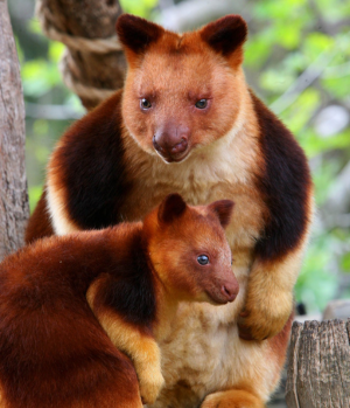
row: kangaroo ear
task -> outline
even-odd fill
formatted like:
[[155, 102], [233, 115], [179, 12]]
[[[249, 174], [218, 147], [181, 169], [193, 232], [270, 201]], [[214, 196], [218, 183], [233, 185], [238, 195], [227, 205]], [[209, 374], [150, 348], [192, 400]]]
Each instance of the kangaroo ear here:
[[228, 57], [235, 51], [242, 46], [247, 36], [247, 25], [241, 16], [232, 14], [233, 15], [228, 15], [209, 24], [203, 27], [200, 31], [201, 38], [213, 48], [217, 52], [222, 54], [223, 56]]
[[139, 54], [145, 51], [151, 43], [157, 41], [158, 39], [165, 30], [161, 27], [142, 18], [129, 14], [122, 14], [119, 18], [116, 25], [116, 30], [120, 41], [128, 52], [128, 49], [136, 54]]
[[158, 211], [158, 218], [160, 222], [165, 223], [170, 223], [183, 214], [187, 207], [187, 206], [182, 197], [178, 194], [169, 194], [161, 204]]
[[223, 228], [226, 228], [229, 223], [230, 223], [232, 212], [234, 206], [234, 202], [230, 200], [220, 200], [215, 202], [214, 202], [209, 205], [210, 210], [211, 210], [215, 213], [219, 220]]

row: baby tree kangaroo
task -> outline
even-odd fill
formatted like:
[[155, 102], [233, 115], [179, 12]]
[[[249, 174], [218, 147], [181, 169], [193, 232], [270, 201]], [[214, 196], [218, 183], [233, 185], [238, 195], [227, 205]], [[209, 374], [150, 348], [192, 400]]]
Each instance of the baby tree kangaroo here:
[[0, 266], [0, 378], [1, 408], [76, 408], [99, 407], [142, 408], [142, 402], [154, 403], [164, 380], [160, 370], [160, 354], [157, 342], [168, 333], [179, 301], [201, 301], [219, 305], [234, 301], [238, 291], [238, 283], [231, 269], [231, 253], [223, 228], [229, 224], [234, 202], [227, 200], [217, 201], [207, 206], [189, 207], [178, 194], [171, 194], [141, 222], [125, 223], [104, 230], [80, 232], [70, 235], [39, 240], [34, 244], [8, 257]]

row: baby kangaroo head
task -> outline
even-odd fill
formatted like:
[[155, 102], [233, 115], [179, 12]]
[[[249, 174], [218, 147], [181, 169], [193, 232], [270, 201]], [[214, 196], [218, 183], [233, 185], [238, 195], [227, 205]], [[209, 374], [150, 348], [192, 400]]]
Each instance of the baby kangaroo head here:
[[237, 280], [232, 271], [232, 260], [230, 248], [226, 239], [224, 228], [229, 224], [234, 203], [229, 200], [220, 200], [206, 206], [189, 207], [178, 194], [171, 194], [145, 219], [144, 226], [148, 242], [148, 247], [150, 258], [156, 273], [168, 292], [179, 299], [186, 300], [206, 301], [216, 304], [224, 304], [232, 301], [236, 298], [239, 288]]

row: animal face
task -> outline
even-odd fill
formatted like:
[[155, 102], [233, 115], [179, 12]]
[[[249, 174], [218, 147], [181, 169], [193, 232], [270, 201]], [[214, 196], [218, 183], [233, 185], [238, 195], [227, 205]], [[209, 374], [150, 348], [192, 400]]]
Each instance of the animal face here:
[[217, 201], [208, 206], [196, 207], [187, 206], [179, 195], [173, 194], [165, 199], [158, 209], [153, 212], [144, 222], [149, 244], [149, 252], [151, 261], [158, 276], [167, 290], [177, 298], [185, 300], [208, 301], [215, 304], [223, 304], [233, 301], [237, 296], [239, 287], [231, 266], [232, 261], [230, 249], [225, 237], [224, 227], [229, 223], [234, 202], [227, 200]]
[[208, 25], [198, 31], [181, 35], [169, 32], [154, 24], [130, 15], [124, 15], [118, 20], [117, 31], [120, 39], [124, 46], [129, 66], [124, 90], [122, 107], [125, 124], [130, 133], [143, 150], [151, 154], [157, 154], [166, 162], [181, 162], [196, 149], [209, 144], [227, 134], [234, 125], [238, 115], [244, 83], [243, 73], [240, 66], [242, 61], [242, 46], [246, 33], [245, 22], [238, 16], [230, 16]]

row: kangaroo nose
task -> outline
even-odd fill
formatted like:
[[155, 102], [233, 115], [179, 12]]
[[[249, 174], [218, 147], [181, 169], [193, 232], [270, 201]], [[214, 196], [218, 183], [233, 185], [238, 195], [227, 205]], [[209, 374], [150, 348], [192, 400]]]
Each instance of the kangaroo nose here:
[[238, 282], [227, 282], [221, 286], [221, 292], [224, 297], [230, 302], [232, 302], [237, 296], [239, 291], [239, 287]]
[[174, 144], [173, 146], [169, 145], [168, 148], [171, 154], [176, 154], [184, 152], [187, 148], [188, 144], [188, 142], [187, 138], [183, 137], [182, 137], [180, 141], [180, 142]]
[[173, 140], [169, 138], [158, 138], [155, 136], [153, 140], [153, 143], [156, 150], [160, 153], [166, 155], [172, 155], [184, 152], [187, 148], [188, 144], [188, 140], [184, 137], [183, 137], [179, 140]]
[[180, 161], [186, 156], [186, 152], [188, 148], [189, 129], [185, 128], [179, 128], [171, 127], [156, 133], [153, 138], [153, 145], [156, 150], [165, 160], [170, 161]]

